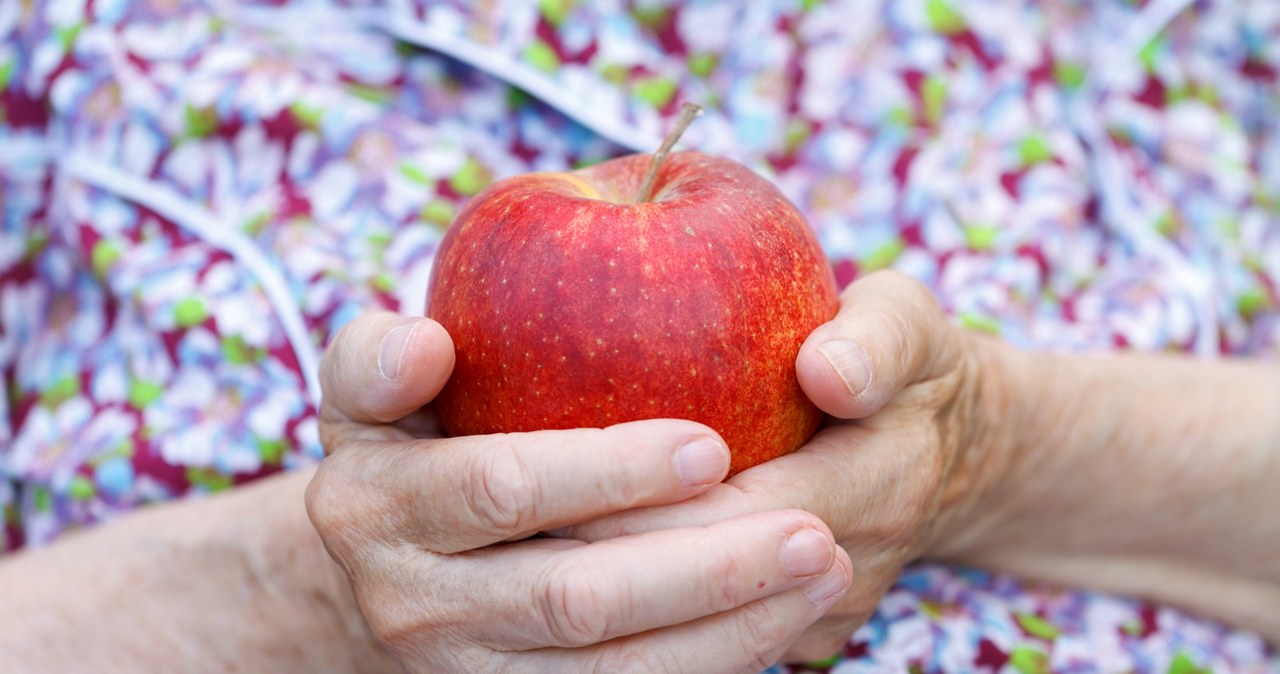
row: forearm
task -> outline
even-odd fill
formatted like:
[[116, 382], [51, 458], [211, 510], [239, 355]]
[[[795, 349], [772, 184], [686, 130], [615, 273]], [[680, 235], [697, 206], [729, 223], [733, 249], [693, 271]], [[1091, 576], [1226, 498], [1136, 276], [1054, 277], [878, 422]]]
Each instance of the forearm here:
[[942, 551], [946, 556], [1051, 581], [1137, 595], [1181, 605], [1266, 633], [1271, 640], [1280, 640], [1280, 619], [1272, 608], [1280, 603], [1280, 370], [1273, 364], [1231, 361], [1207, 362], [1176, 356], [1096, 356], [1033, 354], [998, 347], [1003, 384], [987, 387], [983, 408], [997, 430], [986, 441], [987, 460], [996, 473], [970, 508], [960, 532]]
[[6, 599], [0, 617], [0, 671], [47, 672], [74, 671], [90, 661], [95, 671], [282, 671], [345, 672], [398, 671], [367, 633], [344, 579], [324, 550], [306, 517], [302, 499], [310, 470], [262, 481], [224, 496], [152, 507], [90, 531], [71, 535], [49, 547], [22, 553], [0, 564], [0, 595]]

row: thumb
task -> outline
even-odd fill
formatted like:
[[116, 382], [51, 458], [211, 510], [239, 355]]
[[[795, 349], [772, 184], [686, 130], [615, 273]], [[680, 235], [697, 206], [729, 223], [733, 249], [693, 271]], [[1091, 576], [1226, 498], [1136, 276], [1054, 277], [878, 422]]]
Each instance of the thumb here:
[[320, 418], [326, 421], [349, 421], [361, 423], [387, 423], [403, 418], [430, 402], [446, 383], [453, 370], [455, 358], [452, 342], [444, 328], [431, 319], [403, 317], [389, 312], [377, 312], [361, 316], [339, 331], [326, 349], [320, 365], [320, 376], [323, 395]]
[[872, 274], [855, 281], [841, 295], [840, 308], [835, 318], [814, 330], [802, 345], [796, 360], [797, 376], [802, 388], [814, 404], [833, 416], [844, 419], [864, 418], [878, 411], [908, 385], [943, 376], [959, 365], [961, 351], [957, 331], [946, 319], [931, 292], [921, 283], [899, 272], [885, 271]]

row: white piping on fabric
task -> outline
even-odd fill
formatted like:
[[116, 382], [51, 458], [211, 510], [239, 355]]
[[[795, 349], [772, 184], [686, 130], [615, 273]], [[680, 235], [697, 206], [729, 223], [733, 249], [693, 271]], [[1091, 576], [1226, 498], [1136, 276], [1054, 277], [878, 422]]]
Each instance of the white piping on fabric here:
[[[1125, 171], [1088, 102], [1105, 91], [1105, 80], [1094, 76], [1107, 72], [1096, 60], [1118, 53], [1136, 60], [1144, 46], [1196, 0], [1156, 0], [1138, 15], [1120, 52], [1094, 50], [1095, 62], [1090, 64], [1080, 94], [1068, 108], [1069, 116], [1092, 153], [1098, 185], [1110, 224], [1168, 264], [1178, 281], [1195, 297], [1202, 326], [1196, 340], [1196, 354], [1209, 357], [1218, 354], [1218, 324], [1213, 302], [1213, 285], [1184, 260], [1169, 241], [1142, 225], [1120, 189]], [[124, 173], [105, 163], [74, 153], [58, 162], [67, 174], [145, 206], [165, 216], [199, 238], [229, 254], [256, 277], [280, 321], [298, 362], [311, 400], [319, 408], [321, 396], [318, 374], [319, 353], [306, 331], [300, 305], [289, 291], [285, 278], [252, 240], [217, 220], [211, 213], [194, 205], [172, 191]], [[381, 30], [397, 38], [448, 55], [525, 90], [607, 139], [641, 153], [658, 146], [660, 139], [622, 122], [599, 115], [559, 89], [554, 82], [535, 70], [482, 47], [429, 28], [403, 16], [384, 17], [380, 13], [343, 10], [323, 19], [354, 19], [372, 29]], [[280, 29], [280, 9], [257, 11], [240, 7], [238, 18]], [[309, 6], [306, 15], [315, 20], [315, 8]]]
[[311, 400], [318, 410], [321, 400], [318, 365], [319, 354], [306, 329], [300, 305], [289, 290], [285, 277], [252, 240], [219, 220], [208, 211], [195, 205], [170, 189], [128, 174], [113, 166], [77, 153], [72, 153], [59, 161], [60, 169], [74, 178], [146, 207], [162, 215], [205, 242], [225, 252], [250, 271], [262, 287], [267, 299], [279, 318], [287, 339], [295, 354]]
[[608, 140], [637, 152], [650, 152], [661, 144], [662, 137], [646, 133], [635, 127], [597, 113], [596, 109], [569, 95], [551, 79], [531, 67], [504, 56], [499, 52], [433, 29], [424, 24], [394, 13], [390, 17], [374, 11], [373, 13], [357, 13], [367, 25], [380, 29], [401, 40], [445, 54], [520, 88]]
[[1129, 239], [1141, 250], [1149, 251], [1168, 267], [1175, 280], [1193, 298], [1198, 326], [1194, 349], [1197, 356], [1209, 358], [1220, 354], [1219, 322], [1214, 300], [1215, 290], [1213, 281], [1195, 268], [1169, 240], [1155, 232], [1132, 206], [1122, 186], [1126, 184], [1126, 170], [1099, 121], [1096, 105], [1106, 93], [1109, 73], [1116, 72], [1114, 58], [1139, 60], [1142, 49], [1181, 14], [1192, 6], [1196, 0], [1156, 0], [1139, 13], [1120, 46], [1114, 49], [1092, 49], [1094, 55], [1079, 93], [1067, 107], [1068, 116], [1089, 150], [1103, 207], [1102, 216], [1111, 228]]
[[1163, 31], [1179, 16], [1193, 5], [1197, 0], [1156, 0], [1140, 11], [1131, 25], [1120, 52], [1135, 58], [1140, 54], [1143, 48]]
[[227, 9], [233, 11], [238, 22], [275, 31], [298, 31], [339, 26], [348, 28], [353, 24], [453, 58], [523, 90], [586, 127], [597, 135], [635, 152], [650, 152], [661, 144], [662, 138], [619, 120], [605, 116], [585, 102], [570, 95], [553, 80], [532, 67], [511, 58], [499, 51], [446, 33], [393, 9], [338, 9], [303, 4], [285, 8], [242, 7], [233, 5]]

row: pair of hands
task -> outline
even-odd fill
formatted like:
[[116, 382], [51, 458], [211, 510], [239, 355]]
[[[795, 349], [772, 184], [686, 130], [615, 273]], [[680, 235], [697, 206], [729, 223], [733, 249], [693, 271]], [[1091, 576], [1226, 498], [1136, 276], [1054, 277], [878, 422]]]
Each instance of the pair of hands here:
[[983, 431], [979, 412], [982, 346], [946, 321], [928, 290], [900, 274], [881, 272], [858, 280], [842, 294], [839, 314], [808, 337], [795, 363], [802, 388], [833, 420], [799, 451], [725, 479], [729, 451], [712, 429], [684, 420], [651, 420], [605, 428], [452, 438], [441, 437], [428, 405], [448, 379], [454, 360], [450, 338], [434, 321], [376, 314], [359, 319], [335, 336], [322, 365], [321, 437], [328, 453], [306, 493], [308, 512], [330, 553], [345, 571], [372, 632], [410, 671], [580, 671], [755, 672], [780, 660], [803, 661], [830, 657], [869, 615], [905, 565], [942, 537], [972, 493], [975, 437]]

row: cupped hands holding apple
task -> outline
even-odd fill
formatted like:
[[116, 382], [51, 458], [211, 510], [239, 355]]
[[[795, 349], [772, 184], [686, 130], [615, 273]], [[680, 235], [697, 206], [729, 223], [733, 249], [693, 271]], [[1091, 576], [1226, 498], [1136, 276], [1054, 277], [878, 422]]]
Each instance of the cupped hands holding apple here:
[[529, 536], [642, 508], [675, 504], [704, 493], [727, 475], [730, 454], [721, 439], [707, 427], [682, 420], [648, 420], [609, 427], [446, 438], [433, 431], [434, 411], [424, 408], [448, 378], [454, 357], [449, 336], [431, 319], [405, 319], [386, 313], [363, 317], [342, 330], [328, 349], [321, 369], [326, 396], [321, 415], [321, 436], [328, 452], [307, 492], [307, 510], [327, 549], [344, 570], [372, 633], [410, 672], [754, 672], [770, 664], [849, 587], [851, 564], [825, 524], [813, 514], [780, 508], [693, 526], [676, 526], [594, 542]]
[[[971, 440], [979, 433], [982, 346], [947, 323], [926, 289], [899, 274], [877, 273], [851, 284], [837, 306], [833, 280], [815, 240], [795, 210], [768, 182], [728, 160], [685, 153], [663, 160], [670, 143], [654, 159], [625, 158], [574, 174], [527, 176], [496, 185], [465, 209], [438, 253], [427, 320], [371, 315], [342, 330], [325, 355], [322, 435], [328, 454], [308, 493], [308, 510], [329, 551], [345, 570], [374, 635], [412, 671], [756, 671], [782, 658], [812, 659], [830, 655], [867, 616], [898, 574], [956, 514], [976, 482]], [[834, 421], [813, 435], [824, 412]]]
[[[454, 356], [448, 336], [436, 322], [375, 313], [341, 331], [325, 356], [322, 437], [329, 452], [308, 493], [308, 509], [329, 550], [344, 568], [373, 633], [411, 671], [586, 671], [753, 672], [781, 659], [810, 660], [830, 655], [864, 621], [903, 567], [960, 515], [978, 478], [975, 435], [984, 433], [977, 389], [985, 345], [946, 325], [925, 289], [899, 275], [879, 272], [856, 282], [843, 294], [840, 314], [810, 335], [796, 360], [801, 381], [819, 405], [837, 420], [792, 454], [750, 468], [722, 483], [729, 467], [728, 449], [710, 428], [683, 420], [648, 420], [609, 427], [443, 438], [430, 402], [449, 376]], [[554, 529], [556, 538], [530, 536]]]

